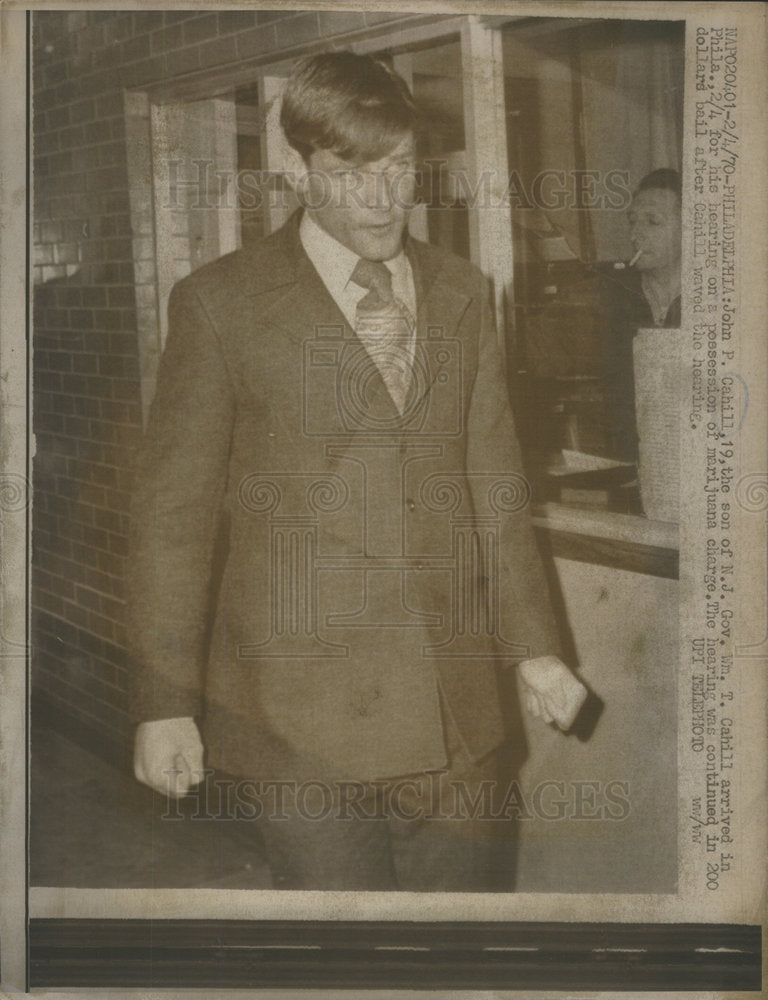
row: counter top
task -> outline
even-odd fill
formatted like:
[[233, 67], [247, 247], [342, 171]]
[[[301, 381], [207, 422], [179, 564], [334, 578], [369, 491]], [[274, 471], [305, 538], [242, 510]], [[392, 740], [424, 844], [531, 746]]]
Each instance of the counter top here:
[[638, 516], [581, 508], [555, 503], [543, 503], [533, 507], [533, 522], [543, 548], [547, 548], [552, 556], [600, 564], [635, 572], [675, 579], [678, 575], [679, 549], [679, 534], [677, 524], [653, 520]]

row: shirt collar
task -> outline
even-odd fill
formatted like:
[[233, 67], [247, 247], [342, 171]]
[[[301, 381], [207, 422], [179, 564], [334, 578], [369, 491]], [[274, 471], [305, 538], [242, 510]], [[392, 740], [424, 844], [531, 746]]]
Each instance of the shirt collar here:
[[[360, 257], [329, 234], [316, 222], [309, 212], [303, 211], [299, 231], [301, 243], [312, 263], [332, 293], [340, 294], [345, 291]], [[402, 249], [395, 257], [384, 262], [395, 278], [407, 274], [408, 262], [405, 253]]]

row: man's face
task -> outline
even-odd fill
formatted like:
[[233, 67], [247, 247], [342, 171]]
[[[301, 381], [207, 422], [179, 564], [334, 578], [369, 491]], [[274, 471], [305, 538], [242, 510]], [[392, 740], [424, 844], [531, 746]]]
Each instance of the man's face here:
[[661, 270], [672, 267], [679, 261], [681, 254], [681, 210], [679, 200], [674, 192], [666, 189], [648, 189], [639, 192], [634, 198], [629, 210], [628, 217], [631, 241], [635, 252], [642, 251], [636, 265], [638, 270]]
[[347, 162], [328, 150], [316, 150], [310, 155], [306, 174], [299, 184], [300, 197], [319, 225], [335, 239], [361, 257], [376, 261], [385, 261], [397, 255], [401, 248], [403, 235], [414, 196], [414, 138], [408, 132], [389, 154], [374, 162], [360, 164]]

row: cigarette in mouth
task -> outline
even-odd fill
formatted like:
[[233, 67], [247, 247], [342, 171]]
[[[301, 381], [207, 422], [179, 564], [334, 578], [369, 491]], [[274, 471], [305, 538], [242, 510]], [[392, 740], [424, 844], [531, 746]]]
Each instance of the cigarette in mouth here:
[[644, 251], [641, 249], [636, 252], [636, 253], [632, 259], [628, 262], [628, 267], [633, 267], [637, 262]]

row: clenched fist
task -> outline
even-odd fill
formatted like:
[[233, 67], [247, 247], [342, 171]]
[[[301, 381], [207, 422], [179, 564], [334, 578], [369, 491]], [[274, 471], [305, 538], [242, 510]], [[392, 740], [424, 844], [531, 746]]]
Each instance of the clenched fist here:
[[555, 722], [561, 730], [568, 730], [573, 723], [587, 696], [587, 689], [561, 660], [554, 656], [545, 656], [521, 662], [519, 668], [523, 684], [523, 699], [527, 709], [533, 714], [539, 716], [546, 722]]
[[184, 717], [149, 721], [140, 724], [136, 731], [134, 754], [134, 772], [137, 779], [154, 790], [174, 798], [179, 798], [203, 780], [203, 748], [198, 729], [193, 719]]

